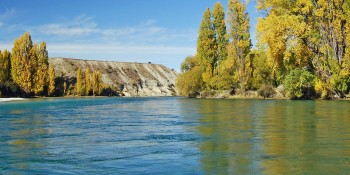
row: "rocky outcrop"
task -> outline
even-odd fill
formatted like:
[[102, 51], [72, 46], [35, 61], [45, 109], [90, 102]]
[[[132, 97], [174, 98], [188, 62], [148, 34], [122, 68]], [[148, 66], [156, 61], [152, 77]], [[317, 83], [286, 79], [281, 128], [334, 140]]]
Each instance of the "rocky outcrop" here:
[[[115, 91], [120, 95], [125, 96], [173, 96], [178, 94], [175, 88], [175, 81], [177, 74], [175, 71], [168, 68], [163, 65], [148, 63], [138, 63], [103, 61], [86, 60], [62, 58], [49, 58], [49, 64], [54, 66], [57, 79], [55, 84], [59, 84], [60, 93], [71, 95], [74, 94], [74, 88], [76, 81], [76, 72], [79, 67], [83, 71], [83, 77], [84, 75], [84, 70], [88, 67], [91, 73], [94, 72], [100, 71], [102, 75], [102, 80], [104, 84]], [[66, 85], [63, 87], [64, 81]]]

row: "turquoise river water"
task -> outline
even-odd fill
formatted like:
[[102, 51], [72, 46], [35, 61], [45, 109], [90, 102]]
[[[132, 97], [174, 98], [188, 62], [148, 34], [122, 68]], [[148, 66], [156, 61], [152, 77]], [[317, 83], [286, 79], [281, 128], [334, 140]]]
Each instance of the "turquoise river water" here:
[[176, 174], [309, 174], [350, 174], [350, 101], [301, 101], [214, 99], [160, 98], [56, 98], [52, 99], [35, 99], [17, 102], [0, 103], [0, 174], [140, 174], [144, 175], [163, 174], [167, 175]]

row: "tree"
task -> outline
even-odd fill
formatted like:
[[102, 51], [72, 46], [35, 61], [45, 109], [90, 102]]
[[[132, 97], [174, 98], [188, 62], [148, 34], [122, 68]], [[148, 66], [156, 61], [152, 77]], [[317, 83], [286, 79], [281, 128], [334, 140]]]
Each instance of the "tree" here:
[[215, 34], [212, 23], [210, 9], [208, 8], [205, 12], [200, 27], [199, 34], [197, 42], [197, 55], [199, 60], [199, 64], [201, 69], [203, 80], [206, 84], [207, 87], [210, 88], [210, 80], [213, 76], [217, 60], [217, 56]]
[[181, 72], [186, 72], [192, 70], [196, 65], [197, 67], [199, 63], [198, 62], [197, 58], [194, 56], [187, 56], [183, 62], [181, 64]]
[[11, 65], [11, 72], [13, 80], [13, 81], [21, 87], [25, 93], [29, 94], [32, 92], [33, 82], [32, 84], [33, 74], [33, 68], [31, 63], [32, 53], [31, 51], [33, 47], [33, 42], [32, 42], [30, 34], [26, 32], [26, 33], [19, 38], [15, 40], [13, 50], [12, 48]]
[[49, 79], [48, 94], [49, 96], [53, 96], [55, 92], [55, 71], [53, 66], [51, 64], [49, 67]]
[[36, 69], [33, 76], [33, 81], [34, 91], [35, 95], [41, 95], [43, 92], [46, 85], [47, 87], [48, 81], [48, 70], [49, 66], [48, 59], [48, 53], [46, 49], [46, 44], [45, 42], [41, 42], [38, 48], [35, 44], [34, 47], [31, 49], [34, 50], [32, 54], [36, 61], [32, 60], [33, 64]]
[[10, 74], [11, 76], [10, 69], [10, 59], [11, 55], [9, 51], [5, 50], [2, 53], [0, 50], [0, 83], [3, 82], [9, 81], [10, 79]]
[[229, 0], [228, 5], [228, 26], [230, 27], [229, 32], [229, 39], [230, 41], [228, 49], [228, 59], [231, 59], [232, 64], [236, 80], [237, 80], [241, 90], [243, 92], [246, 90], [244, 85], [247, 80], [245, 80], [246, 64], [245, 59], [249, 52], [250, 52], [251, 44], [249, 29], [250, 28], [249, 21], [249, 16], [246, 12], [246, 5], [238, 0]]
[[204, 81], [203, 83], [201, 68], [198, 66], [196, 66], [191, 69], [179, 75], [176, 81], [176, 86], [179, 90], [180, 94], [187, 97], [195, 97], [199, 94], [202, 89], [204, 85]]
[[81, 69], [79, 68], [77, 69], [76, 80], [77, 80], [76, 85], [76, 94], [79, 95], [79, 96], [84, 94], [82, 88], [82, 84], [83, 86], [82, 81], [82, 76]]
[[93, 72], [92, 77], [92, 85], [93, 95], [97, 95], [97, 96], [101, 94], [103, 88], [102, 81], [102, 76], [99, 70], [97, 73]]
[[217, 2], [214, 7], [213, 14], [213, 25], [215, 33], [216, 42], [217, 48], [217, 55], [216, 62], [217, 60], [215, 67], [219, 66], [221, 62], [227, 58], [227, 46], [228, 42], [226, 29], [225, 18], [225, 13], [223, 7], [220, 2]]
[[350, 1], [328, 0], [312, 1], [308, 0], [290, 1], [278, 0], [258, 0], [259, 10], [265, 10], [267, 15], [258, 21], [257, 29], [261, 45], [266, 45], [268, 49], [268, 53], [273, 73], [277, 79], [276, 84], [283, 82], [284, 77], [291, 71], [298, 68], [307, 69], [317, 77], [317, 89], [321, 90], [323, 94], [327, 94], [327, 96], [331, 96], [335, 95], [340, 97], [349, 90], [350, 78], [349, 59], [347, 55], [349, 46], [347, 40], [349, 33], [349, 17]]
[[85, 86], [86, 86], [85, 88], [86, 94], [84, 95], [88, 96], [90, 95], [91, 89], [90, 73], [90, 71], [88, 67], [85, 69]]
[[284, 86], [286, 94], [286, 95], [292, 99], [309, 98], [311, 97], [314, 90], [314, 75], [313, 75], [309, 72], [305, 70], [299, 69], [294, 69], [287, 75], [284, 81]]

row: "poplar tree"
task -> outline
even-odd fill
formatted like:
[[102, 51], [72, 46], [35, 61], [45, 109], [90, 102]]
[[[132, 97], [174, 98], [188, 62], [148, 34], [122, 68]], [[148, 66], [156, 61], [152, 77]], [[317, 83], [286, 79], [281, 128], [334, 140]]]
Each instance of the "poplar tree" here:
[[10, 74], [11, 76], [10, 69], [10, 57], [11, 55], [9, 51], [5, 50], [2, 53], [0, 50], [0, 83], [2, 82], [9, 81], [10, 79]]
[[78, 68], [76, 76], [76, 81], [77, 79], [76, 86], [76, 92], [78, 96], [83, 95], [82, 90], [82, 79], [81, 70], [82, 69]]
[[24, 35], [20, 36], [20, 38], [16, 39], [14, 43], [14, 46], [12, 50], [11, 63], [11, 71], [12, 77], [14, 82], [20, 86], [25, 93], [29, 94], [32, 92], [33, 82], [32, 84], [33, 74], [33, 66], [31, 63], [32, 53], [31, 51], [33, 47], [33, 43], [30, 34], [27, 32], [25, 32]]
[[220, 65], [221, 62], [227, 58], [227, 46], [228, 42], [226, 29], [225, 18], [225, 13], [223, 7], [220, 2], [217, 2], [214, 7], [213, 14], [213, 26], [214, 28], [216, 41], [217, 49], [216, 67]]
[[102, 90], [102, 77], [100, 71], [96, 72], [98, 73], [93, 72], [92, 77], [92, 85], [93, 95], [98, 95], [96, 96], [100, 95], [100, 94]]
[[48, 70], [49, 66], [48, 59], [48, 53], [46, 49], [46, 44], [45, 42], [41, 42], [39, 46], [37, 46], [33, 47], [34, 53], [32, 54], [33, 56], [32, 61], [35, 66], [33, 67], [36, 68], [36, 69], [34, 73], [33, 83], [34, 87], [34, 91], [35, 95], [41, 95], [43, 92], [46, 85], [47, 87], [48, 81]]
[[86, 89], [85, 87], [86, 92], [86, 96], [89, 96], [91, 91], [91, 86], [90, 75], [90, 71], [88, 67], [85, 69], [85, 83]]
[[248, 75], [249, 68], [245, 66], [248, 65], [247, 64], [245, 59], [249, 52], [250, 52], [251, 44], [249, 28], [250, 28], [249, 21], [249, 16], [246, 12], [246, 4], [237, 0], [229, 0], [228, 5], [228, 23], [230, 28], [229, 33], [229, 41], [230, 39], [228, 54], [228, 59], [231, 59], [233, 64], [233, 68], [235, 76], [235, 80], [238, 81], [239, 86], [241, 91], [244, 92], [245, 90], [245, 84], [247, 84], [248, 78], [246, 75]]
[[210, 81], [213, 76], [215, 67], [217, 60], [217, 55], [215, 33], [213, 27], [213, 25], [211, 19], [211, 13], [209, 7], [205, 12], [200, 27], [198, 39], [197, 44], [197, 58], [198, 56], [200, 66], [202, 70], [203, 74], [202, 73], [203, 80], [206, 84], [209, 89], [210, 87]]
[[55, 91], [55, 71], [53, 66], [51, 64], [49, 67], [49, 79], [48, 94], [49, 96], [53, 96]]

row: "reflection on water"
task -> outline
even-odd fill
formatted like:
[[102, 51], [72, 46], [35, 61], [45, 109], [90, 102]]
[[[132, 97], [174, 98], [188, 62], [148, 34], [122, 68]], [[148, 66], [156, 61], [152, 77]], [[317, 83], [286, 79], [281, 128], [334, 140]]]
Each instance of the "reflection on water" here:
[[198, 131], [205, 139], [200, 145], [202, 167], [206, 174], [348, 174], [350, 171], [350, 141], [349, 137], [350, 131], [349, 102], [307, 101], [263, 101], [241, 100], [202, 100], [200, 101], [195, 101], [197, 112], [201, 114], [200, 121], [204, 123], [197, 127]]
[[0, 174], [159, 174], [350, 174], [350, 101], [287, 101], [265, 100], [237, 100], [166, 98], [117, 98], [59, 99], [42, 99], [23, 102], [0, 103]]

